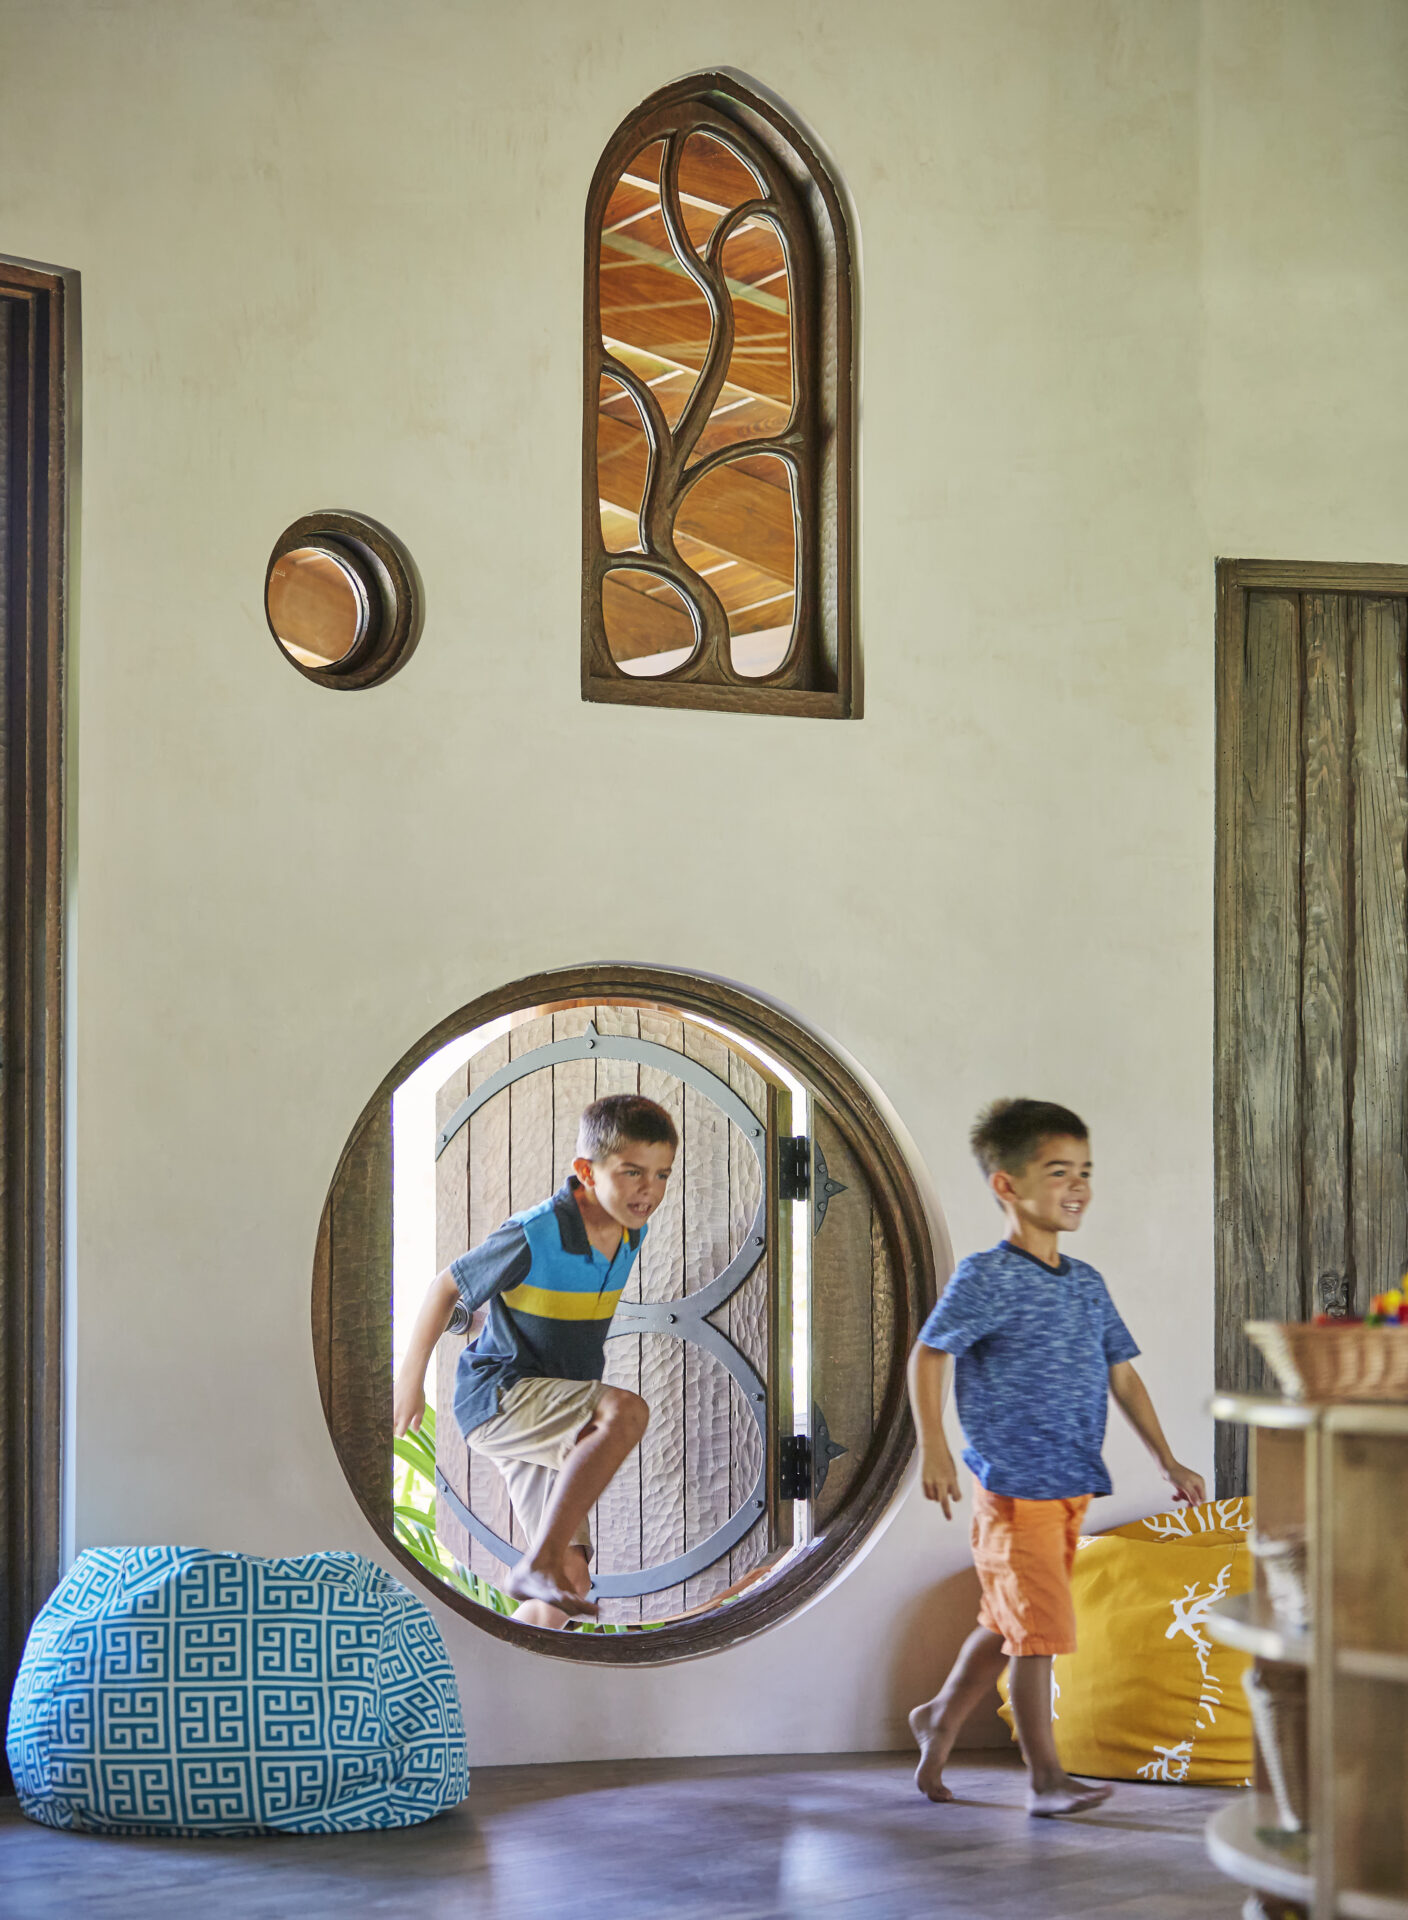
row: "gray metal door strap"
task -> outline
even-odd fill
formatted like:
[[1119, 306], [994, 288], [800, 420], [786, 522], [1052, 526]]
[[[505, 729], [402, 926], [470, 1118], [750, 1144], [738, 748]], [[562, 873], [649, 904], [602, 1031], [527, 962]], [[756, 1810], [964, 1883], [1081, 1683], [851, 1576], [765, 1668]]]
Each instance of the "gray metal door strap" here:
[[677, 1050], [629, 1036], [600, 1035], [590, 1023], [584, 1034], [551, 1043], [507, 1063], [462, 1102], [436, 1139], [437, 1161], [455, 1135], [484, 1104], [522, 1077], [559, 1063], [594, 1058], [609, 1058], [649, 1065], [701, 1091], [737, 1125], [752, 1146], [766, 1179], [766, 1149], [763, 1125], [734, 1090], [716, 1074]]
[[[608, 1598], [636, 1597], [662, 1590], [696, 1576], [738, 1544], [764, 1514], [766, 1503], [764, 1466], [751, 1494], [723, 1525], [687, 1553], [657, 1567], [630, 1574], [595, 1575], [590, 1591], [593, 1596]], [[437, 1466], [436, 1489], [465, 1528], [507, 1567], [513, 1567], [521, 1556], [521, 1551], [502, 1539], [466, 1506]]]

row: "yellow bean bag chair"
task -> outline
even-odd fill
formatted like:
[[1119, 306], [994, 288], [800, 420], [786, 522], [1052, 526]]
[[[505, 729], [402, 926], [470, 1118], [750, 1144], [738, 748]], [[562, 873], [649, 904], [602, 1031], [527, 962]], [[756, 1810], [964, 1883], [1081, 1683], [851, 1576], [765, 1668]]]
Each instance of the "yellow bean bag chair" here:
[[[1075, 1774], [1104, 1778], [1224, 1786], [1246, 1785], [1251, 1771], [1252, 1729], [1242, 1681], [1249, 1657], [1212, 1640], [1206, 1629], [1207, 1610], [1215, 1600], [1250, 1589], [1253, 1574], [1247, 1541], [1253, 1519], [1250, 1499], [1228, 1499], [1150, 1517], [1080, 1541], [1072, 1575], [1079, 1650], [1053, 1662], [1053, 1712], [1057, 1749], [1064, 1768]], [[1013, 1729], [1005, 1674], [1000, 1685], [1002, 1719]]]

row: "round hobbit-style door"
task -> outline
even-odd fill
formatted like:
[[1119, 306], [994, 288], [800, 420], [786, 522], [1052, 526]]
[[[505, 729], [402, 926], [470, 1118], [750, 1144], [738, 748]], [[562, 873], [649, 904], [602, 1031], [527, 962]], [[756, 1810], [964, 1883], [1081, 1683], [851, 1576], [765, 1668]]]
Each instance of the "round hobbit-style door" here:
[[[648, 968], [592, 967], [538, 977], [473, 1004], [414, 1048], [369, 1103], [335, 1175], [319, 1237], [314, 1313], [320, 1380], [333, 1438], [362, 1506], [397, 1553], [480, 1625], [546, 1652], [589, 1659], [670, 1660], [729, 1644], [774, 1621], [814, 1592], [856, 1548], [891, 1497], [913, 1444], [902, 1378], [907, 1350], [934, 1294], [933, 1255], [923, 1208], [898, 1146], [858, 1082], [817, 1037], [765, 1004], [723, 983]], [[426, 1432], [391, 1445], [391, 1372], [429, 1278], [508, 1217], [551, 1195], [571, 1170], [579, 1114], [594, 1098], [639, 1091], [671, 1112], [681, 1143], [667, 1197], [653, 1217], [608, 1337], [606, 1380], [643, 1395], [650, 1427], [593, 1514], [595, 1624], [563, 1633], [518, 1626], [499, 1584], [525, 1544], [496, 1466], [468, 1448], [451, 1411], [465, 1315], [458, 1309], [430, 1370]]]

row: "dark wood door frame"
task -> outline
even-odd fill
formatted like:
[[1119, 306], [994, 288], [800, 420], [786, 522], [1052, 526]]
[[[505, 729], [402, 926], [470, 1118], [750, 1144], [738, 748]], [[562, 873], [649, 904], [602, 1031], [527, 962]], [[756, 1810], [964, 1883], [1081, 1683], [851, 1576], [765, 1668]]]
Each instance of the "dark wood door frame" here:
[[5, 1712], [29, 1624], [57, 1580], [61, 1554], [64, 1151], [63, 1017], [65, 672], [73, 489], [77, 462], [78, 275], [0, 256], [0, 666], [0, 878], [4, 930], [0, 956], [0, 1469], [0, 1716]]
[[[1307, 1317], [1348, 1282], [1321, 1242], [1345, 1233], [1349, 1199], [1342, 1147], [1299, 1132], [1284, 1117], [1305, 1111], [1307, 1091], [1323, 1067], [1327, 1035], [1342, 1052], [1346, 956], [1322, 934], [1326, 890], [1347, 888], [1351, 900], [1360, 884], [1345, 827], [1326, 843], [1327, 789], [1356, 775], [1335, 761], [1331, 735], [1355, 704], [1354, 690], [1326, 657], [1306, 655], [1306, 621], [1323, 624], [1325, 596], [1359, 596], [1369, 601], [1408, 596], [1408, 566], [1226, 559], [1217, 568], [1217, 759], [1215, 921], [1215, 1349], [1217, 1385], [1244, 1392], [1273, 1390], [1241, 1328], [1249, 1317]], [[1246, 1430], [1220, 1424], [1216, 1444], [1218, 1494], [1245, 1490]], [[1315, 935], [1313, 990], [1267, 959], [1271, 945], [1305, 952], [1307, 928]], [[1304, 728], [1327, 745], [1307, 764]], [[1305, 823], [1311, 799], [1319, 838], [1308, 843]], [[1379, 841], [1388, 846], [1398, 830], [1386, 829]]]

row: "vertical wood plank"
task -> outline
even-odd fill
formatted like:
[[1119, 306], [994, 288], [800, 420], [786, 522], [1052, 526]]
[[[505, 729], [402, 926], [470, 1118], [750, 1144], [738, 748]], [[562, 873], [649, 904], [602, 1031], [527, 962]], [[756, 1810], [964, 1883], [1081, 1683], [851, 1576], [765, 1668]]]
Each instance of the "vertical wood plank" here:
[[[513, 1083], [508, 1090], [510, 1101], [510, 1141], [509, 1168], [511, 1211], [522, 1212], [550, 1197], [554, 1191], [553, 1176], [554, 1140], [553, 1076], [550, 1070], [532, 1073]], [[510, 1056], [514, 1060], [550, 1044], [552, 1037], [552, 1015], [539, 1015], [515, 1026], [509, 1032]], [[511, 1541], [516, 1548], [529, 1544], [516, 1515], [512, 1517]]]
[[813, 1131], [831, 1177], [846, 1188], [830, 1200], [823, 1223], [812, 1244], [812, 1380], [814, 1400], [823, 1413], [833, 1440], [848, 1451], [831, 1462], [823, 1491], [814, 1506], [813, 1527], [819, 1533], [843, 1502], [860, 1475], [873, 1431], [872, 1212], [870, 1190], [858, 1160], [822, 1101], [813, 1099]]
[[[685, 1551], [684, 1477], [685, 1473], [684, 1388], [685, 1346], [679, 1341], [654, 1334], [640, 1341], [640, 1391], [652, 1413], [641, 1449], [641, 1565], [660, 1565]], [[686, 1174], [683, 1144], [664, 1200], [652, 1219], [640, 1262], [640, 1298], [656, 1302], [681, 1297], [685, 1291], [684, 1200]], [[684, 1083], [658, 1069], [642, 1066], [638, 1091], [669, 1111], [684, 1142]], [[638, 1017], [641, 1038], [682, 1051], [684, 1025], [680, 1019], [642, 1009]], [[644, 1597], [641, 1617], [651, 1620], [669, 1618], [684, 1609], [684, 1583]]]
[[1372, 1293], [1394, 1285], [1408, 1257], [1408, 1172], [1405, 1168], [1405, 1058], [1408, 1054], [1408, 941], [1405, 937], [1405, 845], [1408, 841], [1408, 773], [1405, 769], [1404, 675], [1405, 601], [1367, 597], [1357, 602], [1359, 621], [1353, 674], [1355, 725], [1353, 750], [1356, 895], [1354, 1084], [1352, 1110], [1353, 1229], [1356, 1297], [1361, 1311]]
[[1351, 902], [1354, 894], [1350, 828], [1349, 604], [1343, 595], [1307, 594], [1301, 603], [1304, 666], [1302, 891], [1304, 923], [1301, 972], [1302, 1266], [1298, 1318], [1319, 1310], [1323, 1283], [1343, 1283], [1353, 1267], [1348, 1228], [1350, 1185], [1350, 1074], [1345, 1045], [1346, 1020], [1350, 1014]]
[[[769, 1376], [768, 1349], [769, 1264], [764, 1257], [726, 1308], [725, 1326], [735, 1346], [753, 1366], [765, 1384]], [[751, 1232], [762, 1193], [761, 1170], [751, 1142], [736, 1125], [728, 1128], [730, 1160], [730, 1258], [740, 1249]], [[734, 1383], [730, 1397], [730, 1512], [751, 1496], [763, 1464], [763, 1448], [756, 1420], [741, 1389]], [[728, 1080], [765, 1130], [768, 1110], [766, 1083], [750, 1062], [730, 1048], [728, 1056]], [[730, 1581], [736, 1581], [768, 1555], [770, 1543], [765, 1513], [729, 1556]]]
[[1300, 764], [1301, 718], [1298, 596], [1260, 591], [1248, 595], [1243, 653], [1240, 739], [1241, 841], [1236, 884], [1241, 960], [1235, 991], [1238, 1065], [1234, 1100], [1239, 1176], [1236, 1255], [1223, 1273], [1217, 1329], [1217, 1379], [1222, 1386], [1259, 1390], [1266, 1388], [1264, 1366], [1241, 1332], [1247, 1318], [1291, 1318], [1300, 1299], [1300, 1132], [1299, 1099], [1300, 923]]
[[[469, 1203], [470, 1125], [463, 1126], [436, 1163], [436, 1272], [441, 1272], [470, 1246]], [[460, 1498], [471, 1505], [469, 1456], [453, 1412], [454, 1390], [458, 1363], [465, 1344], [464, 1336], [447, 1332], [437, 1344], [435, 1358], [436, 1457], [438, 1467]], [[471, 1564], [472, 1538], [444, 1500], [436, 1498], [436, 1532], [445, 1549], [466, 1568]], [[437, 1090], [435, 1110], [436, 1136], [469, 1092], [469, 1070], [466, 1062]]]
[[329, 1414], [343, 1467], [363, 1504], [389, 1532], [392, 1525], [391, 1259], [392, 1255], [391, 1113], [389, 1099], [370, 1114], [345, 1153], [331, 1196], [329, 1277], [330, 1361]]
[[[470, 1244], [477, 1247], [509, 1216], [511, 1183], [510, 1152], [511, 1088], [497, 1095], [470, 1120], [469, 1168]], [[470, 1507], [506, 1541], [512, 1537], [511, 1509], [504, 1480], [492, 1461], [469, 1454]], [[475, 1054], [469, 1062], [469, 1089], [475, 1090], [510, 1061], [510, 1036], [505, 1033]], [[476, 1541], [471, 1546], [470, 1570], [496, 1583], [506, 1570], [499, 1559]]]
[[800, 1217], [794, 1203], [780, 1203], [780, 1139], [793, 1136], [795, 1123], [791, 1094], [784, 1085], [768, 1085], [769, 1182], [772, 1199], [768, 1222], [770, 1278], [768, 1310], [768, 1358], [769, 1442], [768, 1521], [774, 1556], [784, 1553], [801, 1537], [807, 1537], [810, 1525], [810, 1502], [802, 1505], [781, 1498], [778, 1470], [781, 1438], [797, 1430], [799, 1412], [805, 1429], [810, 1408], [798, 1406], [794, 1388], [794, 1305], [793, 1272], [794, 1232]]
[[897, 1306], [894, 1268], [885, 1236], [883, 1222], [878, 1210], [872, 1210], [871, 1231], [872, 1315], [872, 1431], [878, 1430], [884, 1417], [887, 1399], [892, 1388], [898, 1388], [903, 1356], [896, 1353], [895, 1331]]
[[[1222, 561], [1217, 564], [1214, 945], [1214, 1118], [1215, 1230], [1214, 1347], [1220, 1385], [1223, 1352], [1234, 1325], [1232, 1295], [1240, 1260], [1242, 1196], [1240, 1118], [1241, 1047], [1239, 1026], [1242, 953], [1241, 898], [1243, 776], [1241, 760], [1246, 671], [1247, 596], [1235, 561]], [[1247, 1490], [1246, 1431], [1236, 1423], [1217, 1423], [1215, 1430], [1216, 1493], [1220, 1496]]]
[[[523, 1212], [550, 1197], [555, 1190], [553, 1175], [554, 1145], [553, 1073], [547, 1071], [531, 1073], [512, 1084], [508, 1090], [510, 1098], [510, 1206], [513, 1213]], [[508, 1035], [510, 1056], [514, 1060], [550, 1044], [553, 1037], [552, 1015], [541, 1015], [513, 1027]]]
[[[597, 1062], [591, 1058], [559, 1064], [551, 1070], [553, 1089], [553, 1190], [561, 1187], [571, 1173], [581, 1112], [596, 1098]], [[584, 1034], [593, 1017], [593, 1009], [575, 1008], [552, 1015], [553, 1040], [573, 1038]]]
[[[691, 1549], [726, 1521], [730, 1512], [730, 1376], [712, 1357], [691, 1342], [685, 1347], [685, 1505], [687, 1544]], [[725, 1115], [707, 1096], [688, 1086], [684, 1087], [685, 1139], [688, 1173], [685, 1196], [685, 1285], [688, 1293], [708, 1284], [727, 1265], [730, 1230], [729, 1124]], [[686, 1054], [727, 1080], [729, 1049], [713, 1032], [686, 1021], [683, 1046]], [[686, 1605], [692, 1607], [712, 1598], [730, 1583], [726, 1558], [686, 1583]]]
[[[603, 1572], [637, 1572], [641, 1565], [642, 1460], [639, 1447], [626, 1460], [597, 1505], [594, 1520], [598, 1569]], [[610, 1384], [639, 1394], [641, 1386], [641, 1343], [639, 1335], [608, 1340], [604, 1378]], [[636, 1062], [600, 1059], [596, 1068], [596, 1097], [639, 1092], [639, 1068]], [[598, 1033], [639, 1037], [638, 1012], [633, 1008], [599, 1006], [595, 1011]], [[600, 1616], [604, 1621], [633, 1622], [641, 1618], [641, 1598], [602, 1600]], [[640, 1263], [637, 1259], [622, 1300], [640, 1299]]]

